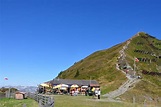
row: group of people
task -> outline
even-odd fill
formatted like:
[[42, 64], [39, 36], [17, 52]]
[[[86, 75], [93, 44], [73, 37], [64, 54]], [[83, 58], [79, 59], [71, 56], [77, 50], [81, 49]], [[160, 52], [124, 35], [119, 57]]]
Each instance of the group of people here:
[[[96, 87], [91, 88], [87, 87], [89, 88], [85, 88], [87, 89], [83, 91], [85, 91], [85, 96], [90, 95], [88, 96], [93, 96], [93, 98], [96, 97], [99, 99], [100, 99], [101, 92], [100, 88], [94, 88]], [[70, 91], [70, 95], [73, 96], [77, 96], [80, 92], [81, 91], [77, 88], [72, 89]]]
[[96, 96], [99, 100], [100, 98], [101, 93], [100, 88], [92, 88], [93, 94], [94, 92], [93, 96]]
[[79, 92], [78, 88], [74, 88], [76, 89], [72, 89], [70, 93], [72, 97], [73, 96], [77, 96]]
[[85, 95], [88, 96], [86, 95], [93, 96], [93, 98], [96, 97], [99, 99], [100, 99], [101, 92], [100, 88], [96, 88], [94, 87], [90, 89], [88, 89], [86, 90]]
[[[96, 87], [98, 88], [94, 87], [90, 87], [82, 88], [72, 88], [68, 87], [66, 90], [57, 88], [53, 89], [51, 93], [56, 94], [70, 94], [72, 96], [78, 96], [78, 94], [80, 94], [84, 95], [85, 93], [85, 96], [89, 95], [87, 96], [92, 96], [94, 97], [92, 98], [97, 97], [99, 100], [100, 98], [101, 93], [100, 88]], [[39, 87], [38, 93], [43, 93], [44, 95], [47, 91], [45, 87]]]

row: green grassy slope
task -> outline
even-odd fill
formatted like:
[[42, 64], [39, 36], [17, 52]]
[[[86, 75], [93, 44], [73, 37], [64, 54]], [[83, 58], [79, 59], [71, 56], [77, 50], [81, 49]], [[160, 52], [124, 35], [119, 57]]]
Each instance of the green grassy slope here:
[[[58, 77], [60, 78], [67, 79], [93, 79], [98, 80], [101, 86], [103, 93], [104, 93], [117, 89], [122, 83], [126, 81], [126, 78], [124, 74], [116, 69], [117, 58], [120, 56], [119, 51], [125, 46], [126, 42], [114, 46], [109, 49], [98, 51], [92, 54], [78, 62], [73, 65], [66, 70], [60, 73], [59, 73]], [[145, 33], [141, 32], [132, 38], [131, 42], [125, 52], [126, 54], [126, 59], [132, 68], [133, 67], [134, 59], [134, 57], [141, 58], [146, 58], [152, 61], [146, 62], [140, 61], [136, 63], [137, 67], [136, 68], [137, 74], [142, 76], [143, 78], [141, 82], [139, 83], [142, 85], [146, 84], [144, 88], [145, 89], [139, 87], [141, 86], [137, 85], [136, 86], [133, 90], [135, 90], [139, 93], [151, 93], [151, 91], [144, 91], [147, 90], [152, 90], [153, 94], [161, 96], [159, 93], [161, 93], [160, 89], [161, 85], [161, 77], [157, 75], [146, 75], [142, 74], [142, 70], [145, 70], [151, 72], [161, 72], [161, 58], [158, 57], [161, 56], [161, 45], [161, 41]], [[136, 52], [134, 51], [139, 50], [144, 51], [142, 52]], [[151, 85], [155, 85], [152, 88]], [[148, 54], [146, 53], [149, 52]]]
[[[154, 72], [161, 73], [161, 58], [157, 57], [160, 56], [161, 56], [161, 45], [157, 45], [160, 44], [161, 44], [161, 41], [145, 33], [142, 32], [138, 34], [140, 35], [132, 39], [132, 41], [129, 45], [128, 50], [126, 50], [126, 54], [127, 56], [126, 58], [128, 62], [132, 66], [134, 62], [134, 57], [141, 58], [146, 58], [150, 60], [152, 61], [145, 61], [146, 62], [142, 61], [136, 62], [136, 71], [138, 75], [141, 75], [142, 79], [143, 80], [134, 87], [136, 88], [134, 88], [122, 96], [123, 98], [128, 100], [133, 98], [130, 97], [136, 96], [140, 101], [142, 101], [146, 99], [146, 97], [152, 98], [153, 100], [157, 98], [157, 97], [161, 97], [161, 75], [154, 75], [144, 74], [143, 75], [142, 70], [150, 71], [148, 72]], [[134, 52], [134, 50], [142, 50], [142, 52]], [[152, 54], [150, 54], [146, 52], [154, 53]], [[156, 60], [154, 61], [153, 62], [152, 60]], [[138, 44], [139, 43], [141, 44]]]
[[[137, 66], [136, 68], [137, 74], [142, 75], [143, 79], [148, 80], [146, 81], [150, 81], [158, 86], [160, 86], [161, 88], [161, 76], [157, 75], [146, 75], [142, 74], [142, 70], [145, 70], [151, 72], [155, 72], [159, 73], [160, 72], [161, 74], [161, 45], [155, 45], [159, 43], [161, 44], [161, 41], [157, 39], [152, 37], [145, 33], [139, 33], [139, 36], [138, 36], [132, 40], [132, 41], [129, 46], [127, 52], [126, 50], [127, 59], [131, 66], [133, 63], [133, 61], [134, 57], [141, 58], [149, 59], [146, 61], [142, 61], [136, 62], [136, 66]], [[140, 50], [144, 52], [134, 52], [134, 50]], [[138, 42], [144, 43], [141, 45], [137, 45]], [[142, 37], [146, 37], [146, 39], [144, 38]], [[152, 44], [153, 46], [150, 45]], [[160, 55], [160, 59], [159, 57]], [[150, 53], [147, 53], [148, 52]]]
[[59, 78], [72, 79], [88, 79], [86, 80], [93, 79], [98, 80], [102, 88], [103, 92], [104, 93], [108, 92], [117, 88], [118, 88], [119, 85], [126, 80], [126, 77], [120, 71], [116, 70], [116, 64], [117, 58], [119, 55], [119, 51], [122, 47], [125, 44], [119, 44], [109, 49], [105, 50], [98, 51], [90, 55], [84, 59], [76, 63], [72, 66], [63, 72], [58, 75]]

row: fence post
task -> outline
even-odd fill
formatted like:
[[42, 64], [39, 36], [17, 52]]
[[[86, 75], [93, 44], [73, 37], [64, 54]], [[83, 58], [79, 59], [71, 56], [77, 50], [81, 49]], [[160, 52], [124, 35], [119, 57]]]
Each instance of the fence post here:
[[[54, 99], [50, 96], [43, 95], [35, 94], [30, 94], [30, 96], [28, 96], [38, 102], [39, 106], [40, 107], [54, 107]], [[26, 107], [25, 105], [24, 107]]]
[[40, 99], [38, 103], [39, 103], [39, 107], [42, 107], [42, 99]]

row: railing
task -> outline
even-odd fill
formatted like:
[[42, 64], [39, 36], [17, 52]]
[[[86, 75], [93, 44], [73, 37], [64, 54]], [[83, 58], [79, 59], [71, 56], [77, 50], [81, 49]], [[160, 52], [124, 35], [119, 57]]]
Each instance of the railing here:
[[54, 107], [54, 101], [53, 97], [47, 95], [39, 94], [29, 93], [28, 96], [29, 97], [33, 99], [39, 103], [39, 107]]
[[5, 93], [1, 93], [0, 91], [0, 99], [3, 98], [7, 97], [6, 96]]

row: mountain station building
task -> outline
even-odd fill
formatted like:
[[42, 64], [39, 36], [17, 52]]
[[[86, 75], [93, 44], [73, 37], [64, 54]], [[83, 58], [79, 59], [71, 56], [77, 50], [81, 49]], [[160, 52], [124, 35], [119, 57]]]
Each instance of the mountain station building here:
[[[60, 93], [58, 94], [63, 93], [63, 94], [66, 93], [71, 93], [74, 89], [74, 91], [78, 91], [78, 93], [84, 93], [84, 95], [86, 90], [90, 90], [94, 88], [99, 89], [100, 87], [99, 83], [95, 80], [75, 80], [65, 79], [61, 79], [57, 78], [59, 79], [54, 79], [50, 81], [46, 82], [43, 84], [41, 85], [44, 87], [40, 87], [41, 91], [40, 93], [43, 93], [41, 92], [45, 93], [49, 92], [50, 93]], [[44, 85], [45, 84], [47, 85]]]
[[96, 87], [100, 87], [99, 83], [95, 80], [76, 80], [62, 79], [52, 79], [54, 80], [47, 82], [49, 83], [53, 86], [55, 86], [61, 84], [65, 84], [71, 86], [74, 84], [75, 84], [81, 87], [82, 86]]

